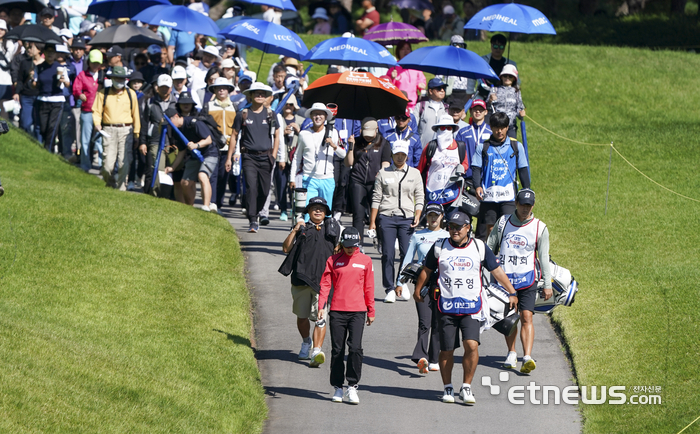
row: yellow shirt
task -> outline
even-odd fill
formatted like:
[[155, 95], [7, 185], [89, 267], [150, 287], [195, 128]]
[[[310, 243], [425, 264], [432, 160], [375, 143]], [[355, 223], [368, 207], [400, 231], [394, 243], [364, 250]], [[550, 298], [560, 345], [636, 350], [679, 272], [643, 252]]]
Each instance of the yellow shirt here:
[[[137, 94], [131, 89], [126, 87], [123, 92], [117, 94], [114, 88], [110, 88], [109, 92], [107, 95], [106, 103], [103, 102], [104, 96], [104, 91], [98, 91], [93, 105], [93, 121], [95, 125], [120, 124], [133, 124], [133, 132], [135, 137], [138, 137], [141, 128]], [[131, 104], [130, 101], [127, 92], [131, 93]]]

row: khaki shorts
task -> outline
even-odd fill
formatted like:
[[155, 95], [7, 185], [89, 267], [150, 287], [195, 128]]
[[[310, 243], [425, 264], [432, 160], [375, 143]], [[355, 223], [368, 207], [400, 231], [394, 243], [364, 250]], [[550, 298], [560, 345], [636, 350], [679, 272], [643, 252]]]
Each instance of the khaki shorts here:
[[[298, 286], [292, 285], [291, 290], [293, 301], [292, 312], [299, 318], [307, 318], [312, 321], [316, 321], [318, 318], [318, 308], [319, 294], [314, 291], [310, 286]], [[324, 316], [322, 317], [327, 318], [329, 302], [323, 310]]]

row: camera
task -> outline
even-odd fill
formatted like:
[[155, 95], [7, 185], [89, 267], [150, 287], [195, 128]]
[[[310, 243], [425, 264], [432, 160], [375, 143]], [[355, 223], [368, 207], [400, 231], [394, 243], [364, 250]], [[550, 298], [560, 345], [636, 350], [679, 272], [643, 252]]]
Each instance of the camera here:
[[4, 134], [8, 132], [9, 132], [9, 127], [6, 121], [2, 120], [0, 120], [0, 135]]

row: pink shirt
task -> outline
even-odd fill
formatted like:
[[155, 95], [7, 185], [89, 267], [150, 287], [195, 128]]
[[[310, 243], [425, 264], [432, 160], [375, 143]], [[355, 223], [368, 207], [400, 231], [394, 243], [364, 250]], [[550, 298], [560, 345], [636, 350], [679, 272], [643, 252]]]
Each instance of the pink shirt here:
[[[426, 85], [426, 79], [423, 73], [417, 70], [405, 69], [398, 65], [389, 69], [387, 75], [393, 84], [398, 87], [399, 90], [406, 92], [409, 99], [408, 108], [411, 109], [416, 105], [419, 93], [419, 85]], [[396, 78], [392, 78], [392, 72], [394, 71], [398, 72]]]

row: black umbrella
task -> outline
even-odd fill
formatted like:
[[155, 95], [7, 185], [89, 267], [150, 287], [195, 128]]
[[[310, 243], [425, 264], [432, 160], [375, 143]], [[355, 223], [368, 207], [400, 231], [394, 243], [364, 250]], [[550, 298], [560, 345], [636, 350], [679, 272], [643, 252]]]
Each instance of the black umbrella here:
[[110, 46], [114, 45], [136, 47], [142, 46], [146, 47], [154, 44], [159, 45], [164, 45], [163, 39], [157, 34], [146, 28], [142, 28], [131, 24], [122, 24], [124, 25], [112, 26], [100, 32], [90, 41], [90, 45], [95, 46]]
[[5, 8], [9, 11], [15, 9], [19, 9], [24, 12], [37, 13], [41, 12], [41, 10], [47, 6], [38, 0], [0, 0], [0, 7]]
[[63, 44], [61, 37], [45, 26], [32, 24], [26, 24], [24, 25], [15, 27], [6, 34], [5, 38], [11, 40], [20, 40], [26, 42], [33, 42], [49, 44]]

